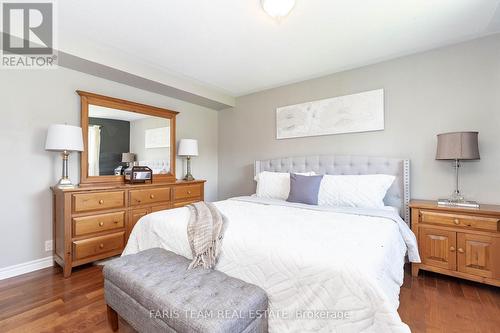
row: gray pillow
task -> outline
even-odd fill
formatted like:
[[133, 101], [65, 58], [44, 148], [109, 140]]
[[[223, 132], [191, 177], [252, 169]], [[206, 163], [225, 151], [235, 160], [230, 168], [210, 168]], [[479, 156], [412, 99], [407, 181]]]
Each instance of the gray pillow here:
[[323, 175], [307, 176], [300, 175], [291, 173], [290, 176], [290, 192], [287, 201], [292, 202], [314, 205], [318, 205], [318, 195], [321, 182]]

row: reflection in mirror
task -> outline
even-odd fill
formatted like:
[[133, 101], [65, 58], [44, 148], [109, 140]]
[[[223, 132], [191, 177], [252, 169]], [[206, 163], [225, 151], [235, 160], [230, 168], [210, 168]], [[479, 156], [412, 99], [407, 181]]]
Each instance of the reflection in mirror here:
[[122, 175], [125, 168], [131, 165], [147, 166], [152, 169], [154, 174], [167, 174], [170, 169], [170, 123], [169, 119], [94, 105], [89, 105], [88, 152], [88, 176]]

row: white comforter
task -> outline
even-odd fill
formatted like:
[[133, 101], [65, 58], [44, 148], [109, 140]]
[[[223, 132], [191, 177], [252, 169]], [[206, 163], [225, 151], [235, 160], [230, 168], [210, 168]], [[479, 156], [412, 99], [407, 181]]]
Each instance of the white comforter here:
[[[214, 203], [226, 219], [226, 226], [220, 259], [216, 269], [229, 275], [260, 286], [268, 293], [270, 307], [269, 332], [409, 332], [409, 328], [401, 321], [397, 312], [400, 286], [403, 281], [403, 266], [407, 245], [415, 250], [414, 238], [410, 231], [391, 219], [310, 209], [296, 205], [289, 206], [272, 204], [248, 198], [249, 201], [229, 200]], [[180, 208], [153, 213], [142, 218], [133, 229], [123, 255], [131, 254], [154, 247], [160, 247], [192, 259], [187, 237], [188, 208]]]

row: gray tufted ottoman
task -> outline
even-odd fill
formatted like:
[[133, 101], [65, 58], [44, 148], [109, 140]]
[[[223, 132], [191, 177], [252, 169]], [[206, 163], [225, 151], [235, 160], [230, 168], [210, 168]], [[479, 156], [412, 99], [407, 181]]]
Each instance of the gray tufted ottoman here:
[[176, 332], [180, 333], [203, 332], [232, 333], [267, 332], [267, 319], [265, 312], [268, 306], [266, 293], [259, 287], [231, 277], [219, 271], [200, 269], [187, 270], [190, 260], [163, 249], [155, 248], [114, 260], [105, 265], [103, 272], [106, 303], [108, 307], [108, 320], [115, 332], [118, 328], [118, 315], [140, 332]]

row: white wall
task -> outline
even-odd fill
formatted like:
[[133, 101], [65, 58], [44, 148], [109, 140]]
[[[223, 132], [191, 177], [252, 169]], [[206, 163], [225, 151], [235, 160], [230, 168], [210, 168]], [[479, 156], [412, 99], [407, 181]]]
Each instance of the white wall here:
[[[167, 171], [169, 168], [170, 147], [156, 148], [145, 148], [145, 136], [146, 130], [166, 127], [170, 127], [170, 120], [157, 117], [150, 117], [142, 119], [130, 121], [130, 152], [136, 154], [136, 161], [146, 161], [150, 162], [154, 161], [157, 162], [161, 161], [165, 163], [164, 166]], [[164, 131], [169, 135], [168, 128]]]
[[[236, 107], [222, 111], [219, 117], [219, 198], [253, 193], [255, 189], [253, 178], [253, 160], [259, 159], [318, 154], [346, 154], [411, 158], [411, 194], [413, 198], [432, 199], [449, 196], [454, 187], [454, 175], [451, 163], [435, 160], [436, 144], [436, 134], [450, 131], [479, 130], [481, 161], [463, 162], [462, 175], [462, 189], [469, 198], [485, 203], [500, 203], [500, 33], [489, 37], [319, 78], [277, 88], [237, 98]], [[385, 131], [335, 135], [280, 140], [276, 140], [276, 107], [360, 92], [380, 88], [385, 88]]]
[[[57, 154], [44, 151], [44, 147], [47, 127], [54, 123], [80, 124], [80, 107], [79, 96], [75, 93], [77, 89], [171, 109], [181, 113], [177, 116], [177, 138], [195, 138], [199, 140], [200, 156], [192, 160], [193, 175], [200, 179], [206, 179], [206, 199], [209, 201], [217, 199], [217, 142], [218, 112], [210, 109], [145, 91], [68, 69], [61, 68], [56, 70], [0, 70], [0, 178], [2, 186], [0, 193], [0, 268], [49, 256], [52, 253], [44, 251], [44, 241], [52, 239], [52, 208], [50, 186], [56, 183], [61, 173], [61, 160]], [[70, 174], [73, 182], [79, 182], [79, 154], [71, 154], [70, 159]], [[177, 177], [181, 178], [185, 163], [177, 159]]]

